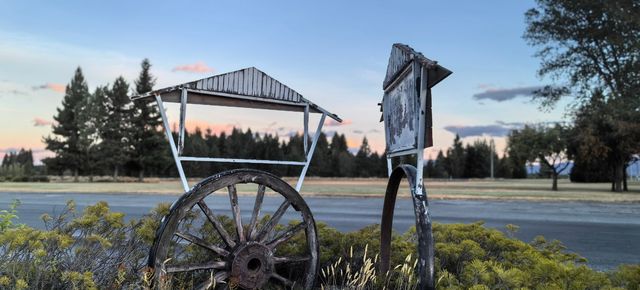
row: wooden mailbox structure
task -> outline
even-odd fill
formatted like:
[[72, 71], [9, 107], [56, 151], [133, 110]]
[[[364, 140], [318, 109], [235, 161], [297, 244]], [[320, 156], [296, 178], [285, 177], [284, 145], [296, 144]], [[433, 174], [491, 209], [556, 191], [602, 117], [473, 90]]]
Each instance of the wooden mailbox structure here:
[[[319, 251], [315, 223], [311, 211], [299, 193], [325, 120], [327, 116], [337, 121], [342, 121], [338, 116], [309, 101], [297, 92], [256, 68], [251, 67], [165, 88], [132, 97], [133, 101], [153, 100], [157, 103], [171, 151], [185, 192], [171, 207], [170, 212], [162, 221], [149, 255], [148, 266], [153, 269], [155, 286], [173, 288], [177, 285], [163, 285], [179, 275], [196, 279], [194, 286], [198, 289], [208, 289], [215, 284], [226, 283], [245, 289], [259, 289], [272, 280], [285, 286], [312, 288], [317, 272]], [[187, 104], [194, 104], [302, 112], [303, 118], [305, 160], [286, 161], [282, 160], [263, 160], [232, 158], [224, 158], [217, 156], [183, 156]], [[182, 166], [182, 162], [217, 162], [291, 165], [303, 167], [295, 189], [281, 179], [266, 172], [248, 169], [238, 169], [215, 174], [193, 186], [189, 185]], [[234, 229], [235, 233], [229, 233], [204, 199], [214, 192], [225, 188], [228, 192]], [[237, 184], [253, 184], [257, 186], [255, 202], [248, 227], [243, 226], [238, 200]], [[306, 252], [304, 256], [292, 257], [278, 256], [277, 247], [303, 231], [306, 238]], [[260, 215], [266, 190], [270, 190], [285, 199], [269, 220], [261, 224]], [[180, 121], [177, 143], [173, 138], [163, 102], [180, 103]], [[213, 227], [216, 238], [212, 240], [212, 235], [200, 235], [184, 225], [183, 221], [190, 219], [195, 214], [207, 217], [201, 225], [200, 232], [207, 226]], [[293, 208], [302, 222], [281, 230], [276, 227], [288, 208]], [[287, 263], [303, 264], [295, 280], [278, 271], [278, 266]], [[314, 135], [309, 145], [309, 116], [312, 112], [322, 114]], [[202, 251], [198, 256], [186, 255], [191, 251]], [[177, 248], [185, 248], [180, 253]]]
[[[416, 232], [418, 236], [418, 250], [419, 254], [418, 269], [421, 289], [434, 289], [434, 262], [433, 239], [431, 229], [431, 223], [426, 191], [423, 184], [424, 149], [433, 146], [432, 129], [431, 88], [453, 73], [406, 45], [395, 43], [392, 48], [383, 85], [384, 95], [381, 103], [382, 121], [384, 122], [389, 180], [384, 202], [381, 225], [381, 272], [386, 273], [389, 269], [391, 235], [395, 202], [400, 182], [405, 176], [409, 182], [416, 220]], [[393, 170], [391, 158], [415, 154], [417, 162], [416, 166], [401, 164]]]

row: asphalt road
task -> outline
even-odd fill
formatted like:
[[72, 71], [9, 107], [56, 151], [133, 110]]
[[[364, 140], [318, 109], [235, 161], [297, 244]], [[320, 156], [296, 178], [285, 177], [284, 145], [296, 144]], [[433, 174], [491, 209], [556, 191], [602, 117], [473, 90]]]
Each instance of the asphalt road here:
[[[486, 226], [503, 230], [507, 224], [515, 224], [521, 227], [516, 237], [528, 242], [538, 235], [544, 235], [548, 240], [557, 239], [563, 242], [569, 249], [587, 258], [591, 266], [601, 270], [611, 269], [622, 263], [640, 263], [640, 204], [587, 203], [583, 202], [552, 202], [436, 200], [430, 202], [433, 221], [444, 223], [467, 223], [483, 220]], [[79, 209], [102, 200], [107, 201], [113, 210], [125, 213], [128, 218], [139, 218], [160, 202], [173, 202], [178, 197], [163, 195], [100, 194], [79, 194], [21, 193], [0, 192], [0, 209], [7, 209], [14, 198], [22, 202], [19, 208], [19, 222], [36, 227], [42, 227], [41, 214], [45, 213], [54, 214], [62, 210], [67, 200], [74, 199]], [[380, 221], [383, 200], [379, 198], [319, 198], [307, 197], [306, 199], [317, 221], [322, 221], [342, 231], [352, 231]], [[413, 211], [411, 201], [407, 199], [400, 199], [396, 205], [394, 227], [397, 231], [403, 232], [414, 223]], [[208, 203], [216, 213], [229, 213], [228, 202], [220, 202], [220, 196]], [[279, 199], [266, 197], [264, 204], [265, 209], [275, 209], [280, 203]], [[244, 197], [240, 196], [240, 208], [252, 208], [253, 197]], [[242, 215], [249, 215], [251, 210], [245, 210]]]

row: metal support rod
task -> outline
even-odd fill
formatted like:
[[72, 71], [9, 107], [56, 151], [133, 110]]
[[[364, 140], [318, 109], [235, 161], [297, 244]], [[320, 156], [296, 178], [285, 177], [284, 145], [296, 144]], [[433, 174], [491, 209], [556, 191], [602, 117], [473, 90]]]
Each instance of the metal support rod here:
[[392, 160], [391, 156], [387, 155], [387, 166], [388, 176], [390, 177], [392, 173], [393, 168], [392, 165]]
[[416, 157], [417, 161], [416, 170], [416, 181], [414, 194], [419, 195], [423, 195], [423, 181], [424, 159], [425, 133], [425, 129], [426, 123], [425, 118], [427, 101], [428, 87], [428, 73], [427, 68], [416, 63], [414, 63], [414, 69], [416, 70], [420, 67], [420, 87], [419, 96], [420, 104], [418, 124], [418, 129], [417, 148]]
[[185, 192], [188, 192], [190, 189], [180, 161], [179, 156], [171, 131], [164, 107], [160, 96], [155, 94], [155, 99], [159, 109], [162, 118], [165, 131], [167, 139], [168, 139], [171, 151], [176, 164], [177, 169]]
[[302, 170], [299, 178], [296, 185], [296, 191], [300, 191], [303, 182], [312, 159], [313, 154], [324, 123], [325, 119], [327, 115], [326, 113], [323, 113], [321, 117], [316, 131], [313, 138], [311, 146], [305, 160], [306, 163]]
[[490, 175], [491, 179], [494, 179], [494, 160], [495, 144], [493, 139], [491, 139], [490, 144], [491, 151], [490, 156], [491, 156], [490, 161]]
[[182, 88], [181, 95], [180, 117], [179, 130], [178, 146], [177, 151], [179, 156], [183, 153], [185, 133], [185, 129], [187, 100], [188, 92], [186, 88]]
[[180, 156], [179, 159], [181, 161], [209, 162], [230, 163], [240, 163], [263, 164], [289, 165], [303, 166], [307, 164], [306, 162], [294, 161], [265, 160], [255, 159], [226, 158], [197, 157], [184, 156]]
[[309, 113], [309, 104], [306, 104], [304, 112], [304, 134], [303, 138], [304, 150], [305, 157], [308, 151], [308, 133]]

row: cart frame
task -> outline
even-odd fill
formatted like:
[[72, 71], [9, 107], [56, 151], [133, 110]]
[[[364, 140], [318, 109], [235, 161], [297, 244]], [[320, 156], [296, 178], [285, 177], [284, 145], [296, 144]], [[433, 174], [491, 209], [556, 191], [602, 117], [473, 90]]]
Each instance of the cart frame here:
[[[311, 288], [315, 282], [319, 260], [319, 247], [316, 227], [312, 213], [299, 192], [311, 162], [321, 131], [327, 116], [338, 122], [343, 122], [338, 116], [311, 102], [298, 93], [254, 67], [228, 73], [214, 76], [132, 97], [132, 100], [153, 98], [158, 107], [166, 137], [185, 193], [173, 203], [169, 212], [162, 220], [149, 254], [148, 267], [152, 270], [156, 286], [162, 288], [166, 277], [173, 273], [212, 270], [211, 275], [200, 282], [198, 288], [207, 289], [219, 282], [234, 284], [246, 289], [259, 289], [270, 280], [276, 280], [288, 287], [296, 283], [277, 273], [277, 265], [289, 263], [305, 263], [304, 272], [294, 280], [302, 279], [305, 290]], [[254, 159], [188, 156], [183, 155], [186, 130], [187, 104], [194, 104], [303, 112], [303, 131], [304, 161]], [[191, 187], [184, 172], [182, 162], [204, 162], [290, 165], [302, 167], [295, 189], [279, 177], [263, 171], [248, 169], [237, 169], [214, 174]], [[206, 197], [225, 187], [228, 192], [235, 234], [230, 234], [205, 201]], [[217, 233], [223, 244], [213, 244], [202, 237], [190, 233], [181, 226], [182, 221], [188, 220], [193, 210], [200, 212]], [[253, 184], [258, 186], [251, 218], [247, 228], [243, 225], [236, 184]], [[181, 261], [176, 253], [171, 252], [181, 245], [178, 241], [187, 241], [186, 245], [194, 245], [214, 256], [204, 263], [188, 260]], [[306, 249], [303, 256], [278, 256], [277, 246], [304, 232]], [[259, 220], [265, 194], [267, 188], [283, 197], [284, 201], [263, 225]], [[180, 103], [179, 129], [176, 142], [173, 137], [164, 102]], [[288, 208], [294, 208], [302, 221], [296, 225], [290, 225], [279, 231], [276, 227]], [[317, 128], [309, 145], [309, 117], [312, 112], [321, 114]]]
[[[303, 166], [295, 187], [296, 191], [300, 191], [305, 177], [309, 167], [322, 129], [327, 116], [338, 122], [342, 122], [341, 118], [306, 99], [300, 95], [254, 67], [251, 67], [237, 71], [155, 91], [131, 98], [135, 100], [153, 97], [158, 107], [163, 123], [163, 127], [170, 146], [172, 156], [175, 162], [184, 191], [189, 192], [190, 187], [182, 165], [183, 161], [192, 162], [235, 163], [288, 165]], [[189, 96], [194, 93], [197, 99], [192, 102], [199, 104], [292, 111], [303, 111], [303, 142], [305, 161], [269, 160], [213, 157], [182, 156], [186, 127], [186, 116], [188, 103], [192, 103]], [[177, 145], [172, 135], [170, 123], [163, 104], [166, 101], [180, 103], [180, 118]], [[320, 113], [321, 116], [309, 147], [309, 113]], [[267, 84], [260, 84], [258, 80], [264, 83], [270, 82], [269, 88], [261, 92], [256, 89], [251, 93], [241, 86], [258, 86], [263, 87]], [[226, 80], [225, 75], [237, 80]], [[250, 75], [255, 80], [244, 80]], [[218, 99], [212, 101], [205, 98], [212, 97]], [[237, 92], [247, 92], [249, 95], [242, 95]], [[255, 97], [262, 94], [268, 97]], [[276, 99], [279, 95], [284, 96], [280, 99]], [[207, 86], [214, 89], [205, 89]], [[176, 97], [178, 91], [180, 97]]]

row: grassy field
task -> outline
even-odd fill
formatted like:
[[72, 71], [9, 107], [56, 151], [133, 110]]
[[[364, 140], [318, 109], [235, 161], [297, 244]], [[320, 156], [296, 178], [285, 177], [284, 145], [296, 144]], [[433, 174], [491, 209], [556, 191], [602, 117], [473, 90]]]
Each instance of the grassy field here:
[[[606, 183], [590, 184], [571, 183], [567, 180], [559, 180], [559, 192], [550, 191], [551, 181], [544, 179], [506, 180], [427, 180], [425, 182], [430, 199], [495, 199], [518, 200], [571, 201], [618, 202], [640, 202], [640, 182], [635, 181], [629, 183], [629, 192], [619, 193], [609, 192], [610, 184]], [[145, 183], [131, 182], [85, 182], [15, 183], [8, 182], [0, 183], [0, 192], [68, 192], [91, 193], [133, 193], [148, 194], [155, 193], [180, 195], [182, 191], [178, 179], [148, 179]], [[380, 178], [367, 179], [363, 178], [315, 178], [311, 177], [306, 179], [301, 192], [303, 196], [340, 196], [363, 197], [380, 197], [384, 196], [387, 180]], [[399, 193], [400, 197], [408, 197], [409, 193], [407, 185], [403, 183]], [[248, 188], [240, 186], [238, 191], [242, 194], [254, 194]], [[295, 185], [296, 178], [284, 178], [290, 184]], [[191, 186], [199, 181], [195, 179], [190, 181]]]

